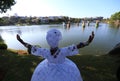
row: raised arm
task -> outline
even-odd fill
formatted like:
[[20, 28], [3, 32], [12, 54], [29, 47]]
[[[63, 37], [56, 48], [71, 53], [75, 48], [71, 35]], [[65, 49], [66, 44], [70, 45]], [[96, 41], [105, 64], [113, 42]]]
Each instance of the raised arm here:
[[17, 40], [27, 48], [28, 48], [28, 53], [36, 56], [41, 56], [45, 58], [47, 57], [47, 54], [45, 54], [49, 52], [49, 50], [48, 49], [42, 48], [37, 46], [31, 45], [23, 41], [19, 35], [17, 34], [16, 36]]
[[18, 34], [16, 36], [17, 40], [27, 48], [28, 48], [28, 52], [30, 53], [32, 47], [33, 46], [23, 41]]
[[94, 32], [92, 31], [91, 35], [90, 35], [88, 40], [85, 42], [80, 42], [77, 46], [78, 50], [80, 48], [82, 48], [89, 45], [92, 41], [94, 38]]

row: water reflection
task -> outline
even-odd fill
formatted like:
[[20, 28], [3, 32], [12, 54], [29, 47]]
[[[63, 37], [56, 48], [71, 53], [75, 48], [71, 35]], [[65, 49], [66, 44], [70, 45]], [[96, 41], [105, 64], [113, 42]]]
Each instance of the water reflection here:
[[85, 27], [82, 27], [82, 23], [79, 23], [79, 26], [73, 23], [73, 24], [71, 23], [70, 27], [65, 27], [61, 24], [47, 25], [41, 25], [23, 26], [1, 26], [0, 29], [0, 34], [1, 36], [4, 40], [8, 46], [8, 48], [17, 49], [25, 49], [25, 47], [20, 44], [16, 39], [16, 34], [22, 35], [21, 36], [23, 40], [34, 45], [39, 45], [43, 47], [49, 47], [46, 41], [46, 32], [51, 28], [56, 28], [61, 31], [63, 37], [61, 41], [60, 42], [60, 47], [62, 47], [73, 44], [77, 44], [81, 41], [86, 41], [93, 30], [95, 33], [95, 37], [93, 41], [90, 46], [86, 47], [82, 49], [79, 50], [81, 50], [81, 54], [104, 54], [108, 52], [108, 51], [114, 47], [114, 45], [120, 42], [120, 36], [119, 38], [120, 32], [120, 28], [109, 27], [109, 25], [104, 23], [99, 23], [99, 26], [97, 27], [95, 27], [95, 23], [89, 23], [89, 27], [87, 24]]

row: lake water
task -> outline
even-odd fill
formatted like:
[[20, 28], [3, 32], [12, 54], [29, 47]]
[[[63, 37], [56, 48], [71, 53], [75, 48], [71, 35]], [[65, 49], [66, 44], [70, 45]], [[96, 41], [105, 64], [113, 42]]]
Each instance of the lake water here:
[[49, 48], [49, 45], [47, 44], [46, 37], [46, 33], [49, 29], [54, 28], [55, 28], [61, 31], [63, 37], [60, 43], [59, 47], [62, 47], [67, 46], [73, 44], [78, 44], [78, 43], [83, 41], [87, 41], [88, 38], [92, 31], [94, 31], [95, 35], [95, 37], [92, 43], [88, 46], [84, 48], [80, 49], [80, 54], [105, 54], [111, 50], [116, 44], [120, 42], [120, 28], [110, 27], [109, 24], [104, 23], [100, 23], [99, 27], [96, 28], [95, 25], [95, 23], [90, 23], [90, 26], [85, 26], [87, 27], [83, 28], [80, 23], [80, 26], [78, 26], [76, 24], [72, 24], [70, 28], [64, 28], [62, 24], [46, 25], [41, 25], [23, 26], [0, 26], [0, 34], [3, 39], [8, 46], [8, 48], [15, 49], [21, 49], [26, 50], [26, 48], [16, 40], [16, 34], [19, 34], [24, 41], [33, 45], [40, 45], [40, 46], [45, 48]]

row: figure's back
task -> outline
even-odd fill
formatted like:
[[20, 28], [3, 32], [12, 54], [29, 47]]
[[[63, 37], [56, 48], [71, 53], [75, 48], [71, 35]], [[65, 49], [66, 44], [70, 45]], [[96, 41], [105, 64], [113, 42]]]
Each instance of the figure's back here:
[[44, 60], [38, 65], [33, 74], [31, 81], [83, 81], [81, 76], [80, 72], [75, 63], [70, 60], [66, 58], [66, 56], [75, 55], [73, 54], [78, 54], [78, 50], [76, 49], [75, 45], [71, 45], [73, 46], [70, 46], [58, 49], [53, 56], [52, 53], [51, 55], [50, 49], [45, 49], [41, 48], [35, 49], [34, 53], [36, 54], [36, 53], [41, 55], [41, 56], [45, 58], [45, 60]]

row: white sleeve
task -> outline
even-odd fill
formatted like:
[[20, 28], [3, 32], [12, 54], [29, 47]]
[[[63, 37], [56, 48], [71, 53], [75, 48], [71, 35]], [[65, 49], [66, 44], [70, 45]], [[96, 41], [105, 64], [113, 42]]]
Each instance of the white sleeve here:
[[31, 50], [31, 54], [37, 56], [43, 56], [41, 57], [46, 58], [49, 52], [49, 50], [45, 48], [35, 47], [37, 46], [32, 46]]
[[62, 48], [63, 51], [62, 51], [65, 55], [66, 56], [70, 56], [74, 55], [79, 54], [79, 50], [78, 50], [76, 45], [72, 45], [67, 47]]

